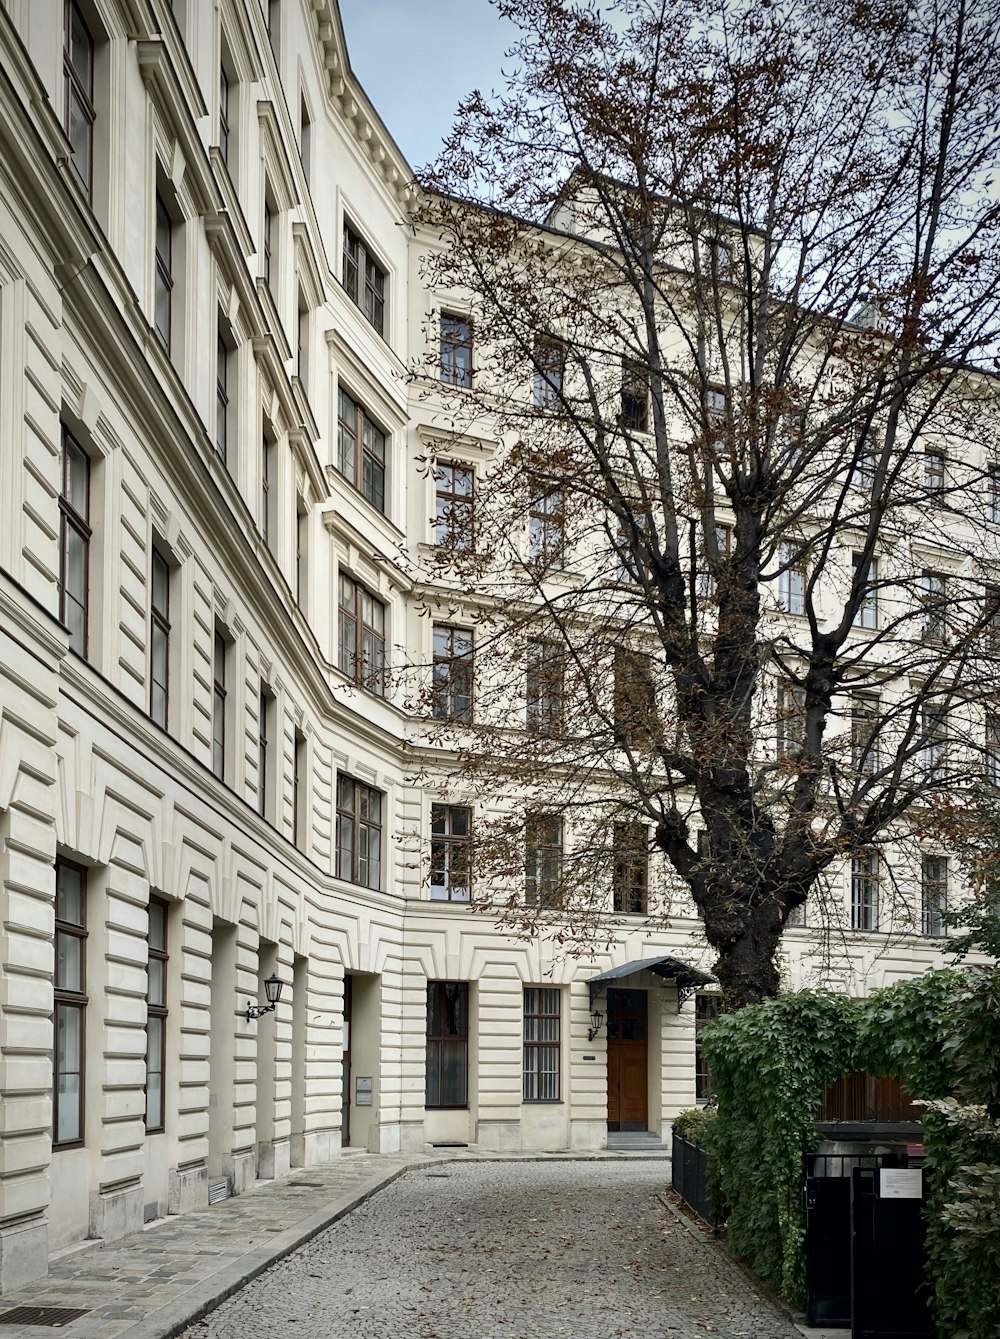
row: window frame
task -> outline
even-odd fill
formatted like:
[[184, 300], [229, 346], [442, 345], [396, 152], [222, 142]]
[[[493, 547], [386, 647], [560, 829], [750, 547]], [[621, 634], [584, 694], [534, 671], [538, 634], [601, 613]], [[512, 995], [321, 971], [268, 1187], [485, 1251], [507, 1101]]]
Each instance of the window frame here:
[[618, 645], [613, 648], [612, 679], [612, 732], [616, 747], [632, 751], [651, 749], [661, 734], [653, 661], [651, 656], [630, 646]]
[[640, 822], [615, 822], [612, 833], [613, 860], [612, 879], [613, 913], [621, 915], [647, 915], [649, 894], [649, 842], [647, 825]]
[[648, 374], [646, 370], [631, 360], [623, 359], [619, 420], [622, 431], [645, 435], [649, 433], [649, 395]]
[[[864, 630], [876, 630], [879, 625], [878, 579], [878, 556], [872, 556], [869, 562], [869, 572], [863, 595], [852, 622], [853, 627]], [[858, 552], [852, 552], [852, 583], [863, 560], [863, 555]]]
[[[435, 485], [434, 542], [436, 547], [447, 547], [459, 552], [469, 552], [475, 547], [475, 518], [476, 474], [474, 466], [462, 462], [447, 460], [436, 460], [432, 471]], [[461, 492], [456, 486], [456, 478], [460, 475], [468, 480], [468, 492]], [[441, 486], [450, 483], [450, 488]]]
[[566, 549], [566, 500], [564, 487], [558, 485], [538, 487], [532, 490], [528, 505], [528, 531], [527, 552], [528, 562], [541, 570], [560, 571], [564, 568]]
[[212, 769], [214, 776], [225, 784], [226, 780], [226, 720], [228, 643], [220, 627], [216, 625], [213, 633], [212, 656]]
[[923, 482], [929, 504], [936, 506], [943, 505], [947, 489], [947, 456], [943, 450], [928, 448], [923, 451]]
[[[55, 961], [53, 977], [52, 1118], [52, 1143], [53, 1151], [83, 1146], [86, 1138], [86, 1029], [88, 999], [87, 988], [87, 955], [88, 937], [87, 914], [87, 869], [83, 865], [57, 855], [55, 862], [55, 916], [54, 931]], [[79, 1135], [71, 1139], [60, 1139], [60, 1079], [71, 1075], [77, 1077], [79, 1084], [76, 1104]], [[70, 1069], [60, 1065], [59, 1031], [60, 1015], [63, 1010], [74, 1010], [78, 1015], [79, 1069]], [[60, 897], [60, 873], [65, 868], [79, 877], [80, 895], [80, 921], [70, 921], [59, 915]], [[60, 983], [60, 934], [79, 941], [79, 989], [74, 989]]]
[[[387, 459], [389, 454], [389, 434], [380, 426], [361, 401], [357, 400], [343, 384], [338, 384], [337, 407], [337, 448], [335, 466], [337, 473], [359, 492], [372, 507], [382, 515], [386, 514]], [[353, 467], [350, 471], [346, 468], [345, 440], [350, 440]], [[381, 458], [373, 447], [377, 446], [381, 438]], [[345, 402], [353, 411], [345, 416]]]
[[[337, 772], [335, 800], [336, 806], [336, 877], [345, 882], [377, 891], [381, 888], [385, 793], [343, 772]], [[371, 802], [373, 798], [377, 800], [377, 816], [363, 815], [363, 801]], [[366, 855], [362, 858], [360, 837], [366, 833]], [[349, 852], [350, 872], [344, 873], [344, 853]], [[376, 856], [372, 862], [370, 842], [374, 833]], [[342, 803], [349, 787], [350, 805]], [[348, 844], [342, 839], [346, 831], [351, 836]], [[363, 865], [367, 870], [367, 878], [361, 878]], [[375, 882], [371, 882], [371, 872], [374, 864]]]
[[[153, 326], [156, 337], [167, 356], [171, 357], [173, 317], [173, 291], [175, 283], [173, 272], [173, 239], [174, 223], [162, 194], [158, 189], [155, 194], [154, 261], [154, 293]], [[161, 330], [159, 319], [160, 298], [161, 294], [166, 308], [166, 331]], [[161, 249], [161, 223], [165, 224], [166, 254]]]
[[921, 640], [933, 644], [942, 644], [946, 642], [948, 629], [946, 615], [948, 596], [948, 577], [946, 573], [925, 568], [921, 573], [920, 581], [921, 595]]
[[345, 217], [343, 221], [342, 252], [342, 286], [351, 300], [379, 336], [385, 340], [385, 320], [388, 301], [388, 273], [364, 239]]
[[442, 384], [459, 389], [471, 389], [473, 384], [474, 326], [471, 316], [442, 310], [439, 317], [439, 378]]
[[223, 162], [232, 175], [230, 152], [231, 126], [230, 121], [232, 89], [232, 81], [226, 68], [224, 60], [220, 60], [219, 69], [220, 82], [219, 87], [219, 136], [218, 145]]
[[234, 351], [226, 341], [221, 321], [217, 323], [216, 368], [216, 418], [214, 440], [214, 452], [221, 462], [228, 467], [228, 451], [231, 432], [230, 414], [231, 400], [229, 392], [230, 364]]
[[714, 1093], [709, 1069], [704, 1056], [702, 1032], [721, 1013], [722, 997], [719, 992], [696, 992], [695, 999], [694, 1030], [695, 1098], [697, 1104], [704, 1105], [710, 1102]]
[[533, 377], [532, 382], [532, 403], [534, 408], [548, 412], [558, 409], [562, 402], [564, 392], [567, 351], [565, 343], [555, 336], [537, 335], [532, 348]]
[[[472, 881], [472, 848], [473, 818], [471, 806], [432, 802], [430, 810], [430, 901], [468, 904], [471, 900]], [[465, 827], [465, 832], [454, 832], [456, 814], [462, 814]], [[435, 875], [439, 871], [444, 877], [435, 882]], [[437, 823], [442, 824], [441, 831], [434, 831]], [[436, 887], [444, 891], [435, 894]], [[461, 883], [462, 874], [466, 880]], [[457, 869], [458, 879], [454, 878]]]
[[[162, 909], [163, 940], [162, 945], [154, 946], [150, 931], [147, 927], [147, 945], [148, 959], [162, 961], [162, 1002], [152, 1002], [150, 998], [150, 973], [147, 965], [147, 976], [146, 1077], [144, 1085], [145, 1104], [144, 1123], [146, 1135], [165, 1132], [166, 1103], [165, 1099], [166, 1055], [166, 1030], [168, 1013], [169, 903], [163, 898], [150, 896], [150, 910], [155, 905]], [[149, 1042], [149, 1019], [158, 1019], [160, 1035], [160, 1070], [151, 1070], [149, 1064], [151, 1048]], [[160, 1079], [159, 1101], [160, 1105], [159, 1120], [151, 1125], [149, 1118], [149, 1073], [158, 1074]]]
[[[434, 623], [432, 627], [432, 718], [437, 721], [465, 725], [473, 724], [475, 669], [475, 648], [474, 635], [471, 630], [453, 625]], [[456, 649], [459, 638], [467, 645], [463, 650]]]
[[804, 616], [806, 612], [807, 571], [805, 561], [800, 551], [796, 556], [794, 545], [786, 542], [780, 545], [778, 556], [780, 567], [777, 580], [777, 601], [779, 609], [785, 614], [796, 617]]
[[563, 818], [559, 815], [541, 811], [528, 811], [525, 816], [525, 905], [548, 910], [559, 910], [563, 908], [563, 871], [565, 834]]
[[851, 931], [866, 933], [877, 933], [879, 925], [879, 900], [880, 864], [878, 851], [871, 850], [851, 857]]
[[[553, 1105], [562, 1103], [561, 1065], [562, 990], [558, 987], [525, 986], [522, 990], [522, 1103], [534, 1105]], [[554, 1054], [554, 1066], [543, 1067], [543, 1058]], [[546, 1030], [555, 1032], [554, 1038], [542, 1035]], [[545, 1086], [554, 1087], [554, 1092], [542, 1093]], [[546, 1003], [553, 1007], [546, 1009], [540, 1007]], [[554, 1022], [554, 1029], [545, 1025]]]
[[258, 774], [257, 799], [257, 812], [262, 817], [266, 817], [268, 796], [267, 786], [270, 738], [269, 727], [271, 723], [272, 705], [276, 700], [269, 686], [261, 679], [258, 694], [257, 770]]
[[946, 935], [947, 930], [941, 919], [948, 906], [949, 861], [946, 855], [937, 852], [921, 855], [921, 932], [924, 937], [941, 938]]
[[[149, 714], [151, 719], [164, 730], [168, 729], [170, 682], [170, 603], [171, 565], [154, 542], [151, 549], [150, 574], [150, 669]], [[160, 570], [164, 600], [161, 608], [157, 603], [157, 575]], [[158, 688], [162, 696], [162, 716], [156, 711], [156, 693]], [[162, 657], [162, 683], [157, 676], [157, 659]]]
[[[881, 700], [878, 694], [858, 692], [851, 695], [851, 762], [852, 770], [864, 777], [872, 776], [880, 769], [879, 725], [881, 706]], [[873, 722], [873, 728], [863, 729], [862, 722]]]
[[[64, 0], [63, 15], [63, 128], [71, 147], [68, 163], [73, 177], [88, 203], [93, 204], [94, 139], [94, 126], [96, 119], [94, 88], [97, 43], [77, 0]], [[76, 161], [77, 155], [73, 148], [71, 106], [80, 110], [86, 128], [87, 166], [86, 177], [82, 174]], [[75, 17], [89, 44], [89, 78], [85, 81], [73, 58], [72, 22]]]
[[541, 639], [528, 639], [526, 647], [525, 688], [526, 729], [531, 733], [546, 738], [557, 738], [562, 736], [565, 726], [566, 690], [566, 649], [562, 644]]
[[[386, 605], [346, 571], [340, 570], [338, 574], [338, 669], [361, 687], [375, 696], [384, 698], [386, 694], [386, 661], [385, 654], [387, 611]], [[365, 620], [365, 598], [371, 601], [373, 614], [376, 609], [381, 610], [381, 628]], [[350, 606], [343, 600], [348, 587], [353, 588], [353, 600]], [[344, 634], [349, 625], [353, 629], [350, 639], [351, 649]], [[365, 665], [371, 662], [375, 663], [374, 671], [366, 673]], [[366, 656], [366, 636], [370, 643], [370, 658]], [[345, 664], [345, 654], [349, 663]]]
[[[88, 454], [69, 428], [63, 423], [61, 436], [59, 515], [60, 519], [59, 620], [70, 633], [70, 648], [87, 659], [89, 646], [90, 545], [93, 534], [90, 518], [91, 504], [92, 463]], [[82, 551], [82, 591], [79, 597], [69, 589], [67, 582], [70, 536], [71, 532], [78, 538]], [[70, 446], [83, 462], [83, 489], [86, 505], [86, 515], [81, 514], [72, 500], [73, 488]], [[82, 614], [82, 627], [79, 645], [74, 645], [74, 635], [67, 621], [67, 596], [77, 604]]]
[[306, 819], [307, 807], [304, 802], [306, 797], [305, 781], [308, 775], [307, 742], [305, 734], [297, 728], [294, 732], [293, 745], [292, 810], [292, 830], [293, 844], [300, 849], [305, 849], [307, 829]]
[[[458, 1110], [469, 1109], [468, 1061], [469, 1045], [470, 998], [469, 981], [427, 981], [427, 1003], [425, 1041], [425, 1110]], [[464, 1043], [464, 1062], [461, 1100], [448, 1102], [439, 1099], [445, 1095], [445, 1055], [443, 1046], [448, 1043]], [[458, 988], [458, 1020], [464, 1023], [464, 1031], [431, 1032], [434, 1016], [447, 1021], [448, 1015], [447, 987]], [[431, 1102], [432, 1046], [436, 1048], [436, 1094], [439, 1101]], [[439, 994], [436, 1010], [432, 1008], [432, 993]]]

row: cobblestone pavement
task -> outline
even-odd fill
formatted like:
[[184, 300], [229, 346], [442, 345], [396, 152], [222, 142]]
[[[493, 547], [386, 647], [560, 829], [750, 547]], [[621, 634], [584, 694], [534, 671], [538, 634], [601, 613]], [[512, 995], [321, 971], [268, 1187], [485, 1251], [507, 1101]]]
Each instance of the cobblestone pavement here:
[[265, 1272], [187, 1332], [187, 1339], [258, 1339], [267, 1335], [328, 1339], [351, 1335], [374, 1339], [655, 1339], [716, 1334], [722, 1339], [800, 1339], [800, 1332], [757, 1292], [717, 1246], [664, 1207], [665, 1169], [662, 1162], [456, 1163], [414, 1170], [376, 1194], [335, 1226]]

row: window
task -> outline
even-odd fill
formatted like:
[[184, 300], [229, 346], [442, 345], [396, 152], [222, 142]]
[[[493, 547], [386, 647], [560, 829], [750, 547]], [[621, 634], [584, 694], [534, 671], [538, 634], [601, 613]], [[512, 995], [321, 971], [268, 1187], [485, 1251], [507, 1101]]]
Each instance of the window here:
[[702, 265], [708, 272], [709, 276], [713, 282], [725, 281], [731, 278], [733, 270], [733, 249], [731, 245], [718, 239], [703, 239], [701, 251]]
[[165, 352], [169, 355], [171, 351], [172, 301], [174, 283], [173, 274], [173, 222], [158, 191], [155, 198], [155, 264], [154, 287], [154, 327], [156, 335]]
[[386, 437], [361, 404], [356, 401], [341, 387], [338, 396], [338, 444], [337, 469], [380, 512], [385, 512], [385, 475]]
[[470, 318], [441, 312], [440, 321], [440, 378], [443, 383], [462, 388], [470, 388], [472, 384], [473, 327]]
[[267, 29], [269, 42], [276, 64], [280, 61], [280, 23], [281, 11], [280, 0], [267, 0]]
[[309, 541], [309, 514], [303, 499], [297, 498], [295, 529], [295, 597], [297, 605], [302, 609], [306, 608]]
[[368, 321], [380, 336], [384, 335], [385, 272], [370, 253], [366, 245], [349, 225], [345, 224], [343, 236], [343, 286], [352, 300], [363, 312]]
[[523, 996], [523, 1101], [528, 1102], [560, 1102], [560, 1033], [561, 993], [558, 988], [524, 988]]
[[469, 724], [472, 720], [473, 686], [473, 637], [471, 632], [449, 626], [435, 625], [433, 631], [433, 662], [432, 673], [433, 717], [437, 720]]
[[940, 451], [925, 451], [923, 459], [924, 468], [923, 473], [924, 486], [928, 496], [927, 500], [933, 505], [940, 505], [944, 499], [946, 478], [945, 457]]
[[338, 774], [336, 826], [337, 844], [337, 878], [377, 890], [381, 884], [381, 854], [383, 797], [381, 792], [348, 776]]
[[876, 931], [878, 923], [878, 889], [879, 871], [878, 856], [876, 852], [868, 852], [853, 858], [851, 864], [851, 928], [860, 931]]
[[948, 742], [948, 726], [946, 710], [940, 706], [928, 706], [923, 708], [921, 724], [922, 737], [921, 754], [921, 762], [926, 774], [926, 780], [940, 780], [943, 774]]
[[226, 752], [225, 747], [226, 719], [226, 673], [227, 647], [225, 639], [220, 631], [216, 629], [213, 641], [213, 696], [212, 719], [212, 766], [214, 774], [221, 780], [225, 779]]
[[[862, 588], [863, 592], [853, 620], [853, 626], [865, 629], [875, 629], [878, 625], [878, 559], [874, 557], [869, 560], [867, 579]], [[852, 556], [852, 580], [858, 582], [864, 555], [855, 552]]]
[[262, 439], [261, 466], [261, 505], [260, 516], [261, 536], [266, 547], [271, 548], [275, 501], [272, 495], [272, 476], [274, 472], [274, 461], [276, 453], [276, 443], [265, 434]]
[[698, 572], [698, 593], [701, 598], [708, 599], [715, 595], [717, 588], [716, 576], [711, 569], [710, 564], [721, 566], [727, 564], [731, 556], [733, 532], [732, 527], [718, 523], [714, 528], [716, 554], [710, 554], [707, 531], [705, 537], [704, 569]]
[[338, 664], [340, 669], [364, 688], [378, 696], [385, 696], [385, 606], [344, 572], [339, 575], [338, 639]]
[[553, 410], [559, 407], [563, 391], [566, 353], [564, 345], [559, 341], [548, 338], [540, 338], [535, 341], [533, 353], [533, 402], [536, 407], [548, 410]]
[[91, 535], [90, 516], [90, 459], [65, 426], [62, 432], [62, 459], [60, 504], [60, 552], [59, 619], [68, 630], [70, 648], [82, 656], [88, 655], [89, 556]]
[[879, 769], [879, 742], [878, 731], [880, 704], [878, 696], [870, 694], [857, 694], [852, 697], [851, 708], [851, 763], [853, 770], [863, 776], [873, 776]]
[[943, 642], [946, 638], [947, 629], [946, 608], [947, 585], [945, 575], [925, 570], [921, 577], [921, 601], [922, 605], [921, 628], [922, 640], [929, 642]]
[[472, 467], [444, 462], [437, 462], [434, 468], [435, 492], [435, 543], [440, 546], [446, 546], [463, 551], [472, 550], [474, 542], [474, 471]]
[[614, 652], [613, 675], [613, 730], [615, 742], [622, 748], [631, 749], [651, 747], [660, 734], [651, 657], [620, 646]]
[[945, 934], [945, 928], [942, 917], [947, 908], [948, 862], [947, 856], [931, 855], [922, 857], [921, 868], [922, 900], [922, 933], [927, 936], [939, 937]]
[[564, 556], [566, 523], [564, 494], [561, 488], [555, 487], [534, 492], [529, 503], [528, 559], [543, 568], [561, 569]]
[[706, 428], [709, 438], [716, 438], [725, 432], [728, 422], [730, 410], [730, 403], [729, 396], [724, 388], [708, 386], [704, 392], [704, 411]]
[[427, 985], [426, 1102], [427, 1108], [463, 1108], [467, 1106], [468, 1024], [469, 1007], [467, 982], [429, 981]]
[[804, 560], [794, 545], [786, 543], [779, 546], [778, 559], [780, 567], [778, 575], [777, 597], [779, 608], [788, 614], [803, 615], [805, 611], [806, 577]]
[[82, 867], [62, 859], [56, 859], [54, 1012], [53, 1079], [53, 1146], [82, 1143], [84, 1136], [84, 1066], [86, 991], [86, 872]]
[[298, 378], [304, 393], [308, 396], [309, 351], [310, 341], [310, 312], [308, 300], [300, 287], [298, 291], [297, 308], [298, 312], [297, 331], [296, 366]]
[[1000, 715], [988, 714], [986, 718], [985, 731], [985, 772], [987, 781], [994, 787], [1000, 787]]
[[806, 696], [804, 687], [783, 681], [778, 686], [776, 732], [776, 750], [778, 759], [786, 759], [796, 756], [803, 746], [805, 731]]
[[470, 900], [471, 886], [471, 808], [434, 803], [431, 807], [431, 846], [430, 899], [466, 902]]
[[1000, 647], [1000, 586], [988, 585], [985, 589], [984, 595], [985, 639], [987, 647], [990, 651], [995, 653]]
[[228, 442], [230, 431], [230, 400], [229, 396], [231, 352], [220, 328], [217, 338], [216, 395], [216, 424], [215, 445], [216, 453], [224, 464], [227, 460]]
[[565, 697], [565, 672], [566, 658], [563, 646], [549, 642], [531, 640], [527, 645], [526, 702], [526, 723], [529, 730], [544, 736], [559, 736], [563, 728]]
[[526, 817], [526, 904], [546, 908], [562, 907], [563, 899], [562, 883], [563, 827], [561, 817], [549, 814], [528, 813]]
[[850, 463], [849, 486], [859, 492], [870, 493], [874, 485], [878, 459], [881, 448], [879, 442], [865, 430], [859, 436], [855, 445], [855, 453]]
[[270, 730], [272, 723], [274, 698], [268, 686], [261, 683], [258, 699], [258, 746], [257, 809], [260, 816], [266, 816], [267, 804]]
[[709, 1101], [714, 1092], [708, 1067], [704, 1054], [703, 1041], [703, 1033], [708, 1024], [721, 1013], [721, 996], [716, 993], [697, 993], [695, 999], [695, 1080], [696, 1100], [701, 1104]]
[[311, 166], [311, 120], [304, 97], [300, 103], [300, 122], [299, 145], [300, 159], [307, 184], [310, 184]]
[[627, 432], [648, 433], [648, 404], [649, 398], [647, 377], [644, 369], [626, 361], [623, 365], [620, 415], [622, 428]]
[[63, 65], [64, 83], [64, 129], [71, 145], [70, 166], [77, 183], [88, 200], [92, 200], [93, 158], [93, 128], [96, 116], [94, 105], [94, 40], [76, 0], [65, 0]]
[[294, 736], [293, 765], [293, 791], [292, 796], [293, 842], [303, 850], [307, 844], [307, 795], [306, 791], [307, 769], [306, 740], [304, 735], [296, 728]]
[[154, 722], [166, 730], [168, 722], [169, 693], [170, 589], [170, 569], [167, 561], [154, 545], [151, 561], [150, 641], [150, 715]]
[[275, 240], [275, 211], [265, 182], [261, 247], [262, 257], [262, 275], [269, 290], [273, 293], [273, 282], [272, 253]]
[[640, 823], [615, 823], [613, 834], [613, 892], [615, 913], [644, 914], [647, 910], [648, 866], [648, 836], [646, 826]]
[[219, 147], [223, 161], [230, 167], [230, 115], [231, 87], [229, 77], [224, 65], [220, 65], [219, 108]]
[[986, 474], [987, 501], [986, 510], [987, 520], [993, 524], [1000, 524], [1000, 465], [989, 465]]
[[148, 913], [147, 1017], [146, 1032], [145, 1126], [147, 1133], [163, 1131], [165, 1122], [164, 1084], [167, 1005], [167, 976], [168, 956], [167, 933], [167, 904], [160, 899], [150, 898]]

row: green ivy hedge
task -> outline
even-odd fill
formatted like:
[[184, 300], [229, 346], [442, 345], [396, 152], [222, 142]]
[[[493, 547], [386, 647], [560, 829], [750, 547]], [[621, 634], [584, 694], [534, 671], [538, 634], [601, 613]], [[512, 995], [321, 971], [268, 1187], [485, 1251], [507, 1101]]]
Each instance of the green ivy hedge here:
[[731, 1210], [727, 1229], [732, 1250], [792, 1305], [802, 1306], [805, 1294], [804, 1215], [801, 1192], [802, 1153], [816, 1144], [813, 1116], [827, 1086], [856, 1068], [882, 1075], [906, 1074], [908, 1091], [921, 1100], [955, 1099], [956, 1107], [972, 1106], [972, 1114], [956, 1119], [952, 1108], [928, 1110], [923, 1124], [927, 1161], [937, 1172], [929, 1216], [927, 1274], [933, 1286], [935, 1314], [941, 1333], [960, 1339], [995, 1339], [1000, 1333], [1000, 1228], [990, 1216], [989, 1199], [1000, 1151], [989, 1135], [1000, 1115], [1000, 973], [941, 969], [878, 991], [863, 1001], [824, 991], [804, 991], [781, 996], [716, 1019], [704, 1032], [704, 1051], [719, 1101], [709, 1151]]

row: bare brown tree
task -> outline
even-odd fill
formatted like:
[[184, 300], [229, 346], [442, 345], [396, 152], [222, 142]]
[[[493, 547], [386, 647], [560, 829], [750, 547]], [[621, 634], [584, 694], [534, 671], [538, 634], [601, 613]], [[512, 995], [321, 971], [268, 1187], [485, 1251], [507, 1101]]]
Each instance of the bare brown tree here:
[[[990, 3], [755, 3], [624, 0], [608, 12], [582, 0], [497, 0], [497, 9], [523, 29], [504, 96], [468, 98], [438, 164], [426, 174], [417, 225], [429, 284], [447, 318], [430, 313], [431, 353], [413, 377], [446, 428], [428, 457], [437, 478], [465, 460], [470, 502], [440, 492], [439, 544], [423, 573], [428, 609], [439, 622], [474, 628], [476, 641], [437, 658], [433, 706], [438, 742], [455, 747], [455, 782], [500, 802], [477, 828], [477, 894], [512, 925], [586, 937], [616, 911], [643, 909], [646, 849], [658, 849], [691, 891], [730, 1009], [777, 991], [776, 953], [784, 925], [834, 863], [893, 857], [922, 805], [991, 767], [1000, 631], [1000, 451], [994, 366], [1000, 328], [1000, 209], [995, 202], [1000, 130], [992, 83], [1000, 63], [1000, 33]], [[456, 712], [450, 688], [475, 667], [474, 705]]]

